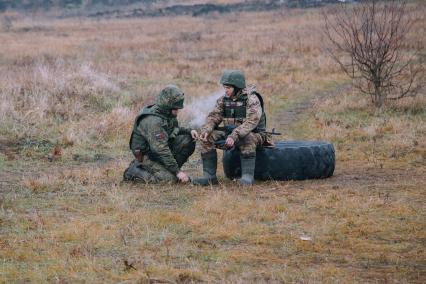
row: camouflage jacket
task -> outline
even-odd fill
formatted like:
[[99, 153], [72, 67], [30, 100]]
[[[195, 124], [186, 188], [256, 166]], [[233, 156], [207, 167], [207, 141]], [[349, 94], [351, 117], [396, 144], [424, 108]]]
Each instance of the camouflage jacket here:
[[246, 113], [245, 118], [225, 118], [224, 115], [225, 111], [224, 100], [225, 96], [221, 96], [216, 102], [214, 109], [209, 114], [206, 119], [206, 123], [201, 127], [201, 133], [211, 133], [222, 121], [224, 125], [235, 125], [237, 126], [229, 136], [235, 141], [243, 138], [251, 132], [256, 129], [260, 121], [263, 112], [261, 104], [256, 94], [256, 87], [252, 85], [247, 87], [234, 97], [230, 99], [236, 101], [240, 98], [246, 96]]
[[191, 129], [179, 127], [177, 119], [164, 112], [155, 105], [144, 108], [135, 120], [135, 124], [130, 143], [130, 147], [132, 151], [141, 150], [143, 154], [148, 155], [151, 160], [160, 162], [162, 164], [171, 172], [175, 174], [180, 171], [177, 163], [170, 149], [169, 144], [177, 135], [184, 134], [190, 134]]

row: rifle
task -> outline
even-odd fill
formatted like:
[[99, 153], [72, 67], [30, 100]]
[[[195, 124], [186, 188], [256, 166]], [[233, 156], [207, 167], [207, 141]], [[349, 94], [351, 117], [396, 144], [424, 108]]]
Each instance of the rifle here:
[[[222, 127], [216, 127], [215, 129], [220, 131], [224, 131], [226, 135], [226, 136], [230, 135], [235, 128], [237, 128], [237, 126], [235, 125], [226, 125]], [[273, 135], [281, 135], [281, 133], [275, 131], [275, 128], [272, 128], [272, 131], [267, 131], [266, 128], [256, 128], [251, 132], [258, 133], [263, 133]]]
[[226, 148], [225, 145], [226, 140], [225, 139], [221, 139], [214, 142], [216, 148], [223, 150], [231, 150], [235, 147], [230, 148]]
[[[237, 126], [235, 125], [226, 125], [222, 127], [216, 127], [216, 130], [223, 131], [225, 132], [226, 136], [230, 135], [232, 132]], [[281, 133], [275, 131], [275, 128], [272, 129], [272, 131], [266, 131], [266, 129], [264, 128], [256, 128], [256, 129], [252, 131], [255, 133], [263, 133], [273, 135], [281, 135]], [[214, 142], [216, 148], [224, 150], [231, 150], [235, 147], [229, 148], [231, 149], [225, 148], [225, 144], [226, 138], [225, 139], [221, 139]]]

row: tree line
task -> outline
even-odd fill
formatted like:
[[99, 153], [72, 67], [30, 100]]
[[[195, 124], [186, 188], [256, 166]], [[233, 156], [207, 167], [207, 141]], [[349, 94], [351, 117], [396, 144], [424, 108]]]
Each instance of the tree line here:
[[45, 10], [46, 11], [59, 8], [60, 9], [88, 8], [99, 5], [108, 6], [112, 6], [127, 5], [137, 3], [144, 3], [149, 4], [156, 1], [154, 0], [0, 0], [0, 11], [4, 11], [9, 9], [29, 11]]

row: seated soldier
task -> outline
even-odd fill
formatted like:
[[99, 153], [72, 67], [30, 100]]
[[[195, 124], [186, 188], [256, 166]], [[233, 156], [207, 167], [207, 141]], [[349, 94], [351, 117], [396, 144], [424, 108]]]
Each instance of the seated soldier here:
[[129, 144], [135, 158], [124, 172], [124, 180], [140, 181], [153, 183], [160, 182], [175, 182], [179, 181], [185, 183], [189, 181], [189, 177], [180, 169], [194, 151], [195, 147], [195, 143], [193, 139], [198, 136], [196, 131], [187, 128], [179, 127], [177, 117], [178, 111], [183, 108], [184, 98], [184, 93], [176, 86], [172, 85], [168, 85], [159, 94], [154, 105], [144, 107], [138, 115], [135, 120]]
[[[226, 70], [223, 74], [220, 82], [223, 86], [225, 90], [225, 95], [219, 98], [216, 103], [214, 110], [210, 112], [197, 138], [201, 141], [201, 155], [203, 163], [203, 177], [193, 180], [193, 184], [198, 185], [218, 184], [216, 173], [217, 165], [217, 154], [215, 144], [218, 140], [224, 140], [223, 148], [228, 149], [235, 147], [239, 148], [241, 155], [241, 167], [242, 177], [238, 180], [241, 185], [252, 185], [254, 181], [254, 175], [256, 155], [256, 148], [263, 144], [271, 145], [270, 135], [264, 132], [266, 125], [266, 118], [263, 109], [263, 101], [260, 95], [256, 91], [254, 86], [246, 87], [244, 74], [239, 70]], [[225, 132], [218, 127], [223, 121]]]

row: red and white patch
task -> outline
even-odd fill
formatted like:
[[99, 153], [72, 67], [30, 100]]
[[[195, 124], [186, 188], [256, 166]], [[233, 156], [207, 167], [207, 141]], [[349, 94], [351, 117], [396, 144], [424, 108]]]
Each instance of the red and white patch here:
[[155, 138], [160, 141], [165, 139], [166, 138], [164, 133], [162, 132], [155, 134]]

